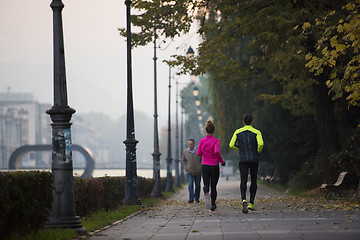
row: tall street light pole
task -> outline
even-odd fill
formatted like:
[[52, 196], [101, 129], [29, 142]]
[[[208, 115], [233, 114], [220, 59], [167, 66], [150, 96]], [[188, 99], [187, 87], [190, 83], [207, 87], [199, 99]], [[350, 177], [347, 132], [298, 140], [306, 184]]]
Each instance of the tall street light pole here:
[[54, 176], [53, 188], [53, 198], [51, 215], [46, 223], [46, 228], [71, 228], [82, 234], [86, 234], [86, 229], [83, 228], [80, 218], [76, 215], [75, 210], [73, 176], [72, 149], [70, 121], [72, 116], [76, 111], [68, 106], [66, 83], [65, 63], [65, 59], [63, 38], [62, 17], [61, 12], [64, 6], [61, 0], [53, 0], [50, 6], [53, 12], [53, 41], [54, 47], [53, 51], [54, 57], [54, 106], [45, 112], [50, 115], [52, 122], [52, 164], [51, 168]]
[[[183, 102], [181, 102], [182, 107], [181, 108], [181, 115], [180, 132], [180, 149], [182, 150], [184, 149], [184, 145], [183, 128], [183, 117], [184, 111]], [[185, 183], [185, 178], [184, 169], [181, 163], [181, 183]]]
[[127, 39], [127, 128], [126, 139], [123, 143], [125, 144], [126, 150], [126, 172], [125, 193], [125, 197], [123, 201], [123, 205], [140, 205], [141, 203], [138, 197], [137, 175], [136, 160], [136, 146], [138, 142], [135, 138], [134, 117], [133, 105], [132, 84], [132, 77], [131, 54], [131, 17], [130, 10], [131, 0], [125, 0], [126, 8]]
[[165, 190], [168, 192], [173, 192], [172, 175], [172, 166], [171, 147], [171, 119], [170, 117], [171, 113], [170, 109], [171, 103], [171, 68], [169, 65], [169, 97], [168, 116], [168, 135], [167, 158], [167, 171], [166, 186]]
[[178, 123], [178, 81], [176, 81], [176, 148], [175, 165], [175, 181], [174, 186], [176, 187], [180, 187], [180, 182], [179, 165], [179, 146]]
[[0, 167], [3, 169], [5, 169], [6, 164], [5, 155], [5, 145], [4, 141], [5, 137], [4, 130], [4, 125], [5, 121], [4, 121], [7, 111], [7, 107], [3, 106], [0, 106], [0, 116], [1, 122], [0, 120], [1, 136], [1, 153], [2, 157], [1, 158], [1, 162]]
[[163, 195], [161, 192], [161, 187], [160, 168], [160, 157], [161, 153], [159, 151], [159, 146], [158, 127], [158, 123], [157, 116], [158, 118], [157, 109], [157, 73], [156, 62], [157, 58], [156, 53], [156, 29], [154, 29], [154, 59], [153, 57], [154, 63], [154, 152], [152, 153], [153, 157], [153, 175], [155, 179], [155, 183], [151, 195], [153, 197], [163, 197]]

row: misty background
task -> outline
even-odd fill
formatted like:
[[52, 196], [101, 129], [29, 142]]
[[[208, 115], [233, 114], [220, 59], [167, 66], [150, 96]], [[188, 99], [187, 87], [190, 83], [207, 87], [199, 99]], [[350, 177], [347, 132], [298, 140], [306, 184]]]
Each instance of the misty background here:
[[[72, 120], [73, 143], [78, 145], [76, 134], [79, 121], [95, 130], [99, 139], [109, 146], [109, 152], [111, 161], [123, 163], [121, 167], [125, 167], [125, 147], [123, 143], [125, 139], [126, 115], [126, 40], [120, 36], [117, 29], [125, 26], [125, 6], [124, 1], [109, 0], [105, 3], [92, 0], [64, 1], [65, 6], [62, 12], [64, 37], [66, 72], [68, 99], [68, 105], [76, 110]], [[28, 1], [24, 0], [0, 0], [0, 83], [0, 93], [29, 93], [33, 95], [36, 102], [52, 105], [53, 101], [53, 73], [52, 10], [50, 6], [51, 0]], [[139, 47], [132, 50], [132, 65], [136, 139], [140, 142], [137, 146], [137, 154], [139, 166], [152, 167], [153, 137], [154, 79], [153, 44], [143, 47]], [[158, 114], [161, 161], [166, 158], [169, 68], [162, 60], [169, 60], [172, 54], [184, 54], [190, 45], [195, 49], [199, 41], [194, 29], [188, 34], [172, 41], [158, 42], [157, 56]], [[179, 93], [190, 81], [190, 76], [176, 76], [174, 68], [172, 76], [172, 93], [171, 109], [172, 123], [175, 123], [175, 79], [179, 81]], [[47, 113], [41, 112], [48, 117]]]

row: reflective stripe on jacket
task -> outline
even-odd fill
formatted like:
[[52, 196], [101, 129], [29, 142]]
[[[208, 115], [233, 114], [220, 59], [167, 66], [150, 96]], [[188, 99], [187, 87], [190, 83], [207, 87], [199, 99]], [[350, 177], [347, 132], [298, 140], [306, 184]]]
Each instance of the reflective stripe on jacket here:
[[261, 132], [250, 125], [245, 125], [245, 126], [235, 131], [229, 144], [229, 147], [233, 149], [238, 149], [239, 151], [239, 162], [259, 161], [258, 160], [258, 156], [261, 151], [262, 151], [264, 144], [262, 137]]

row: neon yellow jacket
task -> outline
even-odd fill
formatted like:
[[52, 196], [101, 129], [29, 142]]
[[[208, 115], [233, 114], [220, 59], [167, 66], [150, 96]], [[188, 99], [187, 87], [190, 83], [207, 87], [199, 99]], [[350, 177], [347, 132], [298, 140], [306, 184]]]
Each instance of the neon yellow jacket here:
[[229, 146], [230, 148], [239, 150], [239, 162], [245, 162], [258, 161], [258, 156], [261, 152], [263, 148], [264, 144], [261, 132], [250, 125], [245, 125], [245, 126], [235, 131], [230, 141]]

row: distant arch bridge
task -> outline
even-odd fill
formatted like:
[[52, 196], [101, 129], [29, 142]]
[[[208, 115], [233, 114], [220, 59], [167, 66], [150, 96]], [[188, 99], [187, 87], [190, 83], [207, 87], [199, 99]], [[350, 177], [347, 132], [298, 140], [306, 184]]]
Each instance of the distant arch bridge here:
[[[52, 145], [50, 144], [42, 145], [25, 145], [18, 148], [11, 154], [9, 161], [9, 169], [14, 170], [19, 168], [19, 164], [22, 157], [25, 154], [32, 151], [52, 151]], [[83, 178], [89, 178], [93, 175], [92, 174], [95, 167], [95, 161], [92, 152], [87, 148], [73, 143], [72, 147], [72, 151], [77, 151], [81, 153], [85, 158], [86, 164], [84, 172], [80, 177]]]

